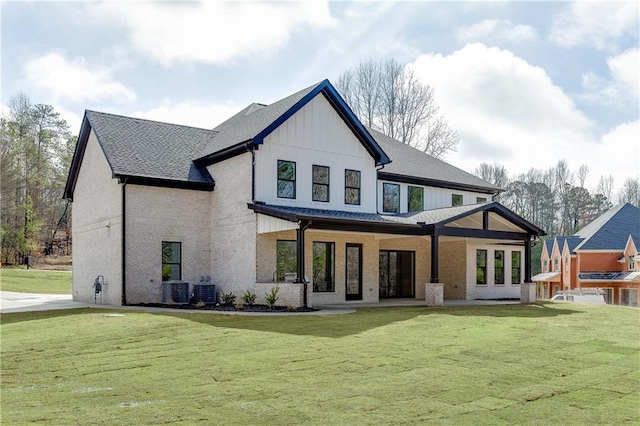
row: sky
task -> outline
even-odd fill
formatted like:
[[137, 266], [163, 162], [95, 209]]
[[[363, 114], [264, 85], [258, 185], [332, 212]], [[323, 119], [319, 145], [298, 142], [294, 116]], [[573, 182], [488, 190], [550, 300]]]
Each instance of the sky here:
[[6, 115], [9, 98], [22, 91], [33, 103], [53, 104], [77, 134], [85, 109], [208, 128], [212, 128], [252, 102], [268, 104], [325, 79], [335, 82], [341, 72], [363, 61], [393, 58], [410, 66], [422, 82], [433, 87], [436, 101], [449, 124], [461, 136], [458, 151], [448, 155], [445, 161], [470, 172], [483, 163], [502, 163], [512, 177], [531, 168], [548, 169], [564, 159], [575, 173], [583, 163], [589, 170], [586, 187], [594, 190], [600, 177], [612, 175], [617, 189], [627, 178], [640, 176], [639, 2], [520, 2], [436, 2], [418, 1], [408, 2], [358, 1], [254, 2], [12, 1], [0, 0], [1, 28], [1, 88], [0, 111]]

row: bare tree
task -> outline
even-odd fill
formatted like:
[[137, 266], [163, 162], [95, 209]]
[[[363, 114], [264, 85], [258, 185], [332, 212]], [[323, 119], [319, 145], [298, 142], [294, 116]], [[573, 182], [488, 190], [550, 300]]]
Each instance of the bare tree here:
[[619, 203], [623, 203], [627, 202], [639, 207], [640, 207], [640, 178], [636, 177], [637, 178], [628, 178], [624, 183], [622, 188], [619, 193], [618, 199]]
[[579, 168], [577, 173], [577, 177], [581, 188], [584, 188], [584, 185], [589, 172], [588, 166], [584, 164], [582, 164]]
[[608, 199], [608, 200], [612, 200], [613, 195], [614, 183], [614, 179], [612, 175], [605, 176], [601, 174], [598, 184], [596, 188], [596, 193], [602, 195]]
[[370, 60], [362, 62], [355, 67], [345, 71], [339, 76], [336, 86], [359, 119], [366, 125], [402, 142], [419, 149], [436, 157], [444, 157], [448, 152], [456, 150], [459, 138], [456, 132], [450, 129], [445, 119], [440, 113], [434, 99], [434, 93], [431, 87], [420, 82], [413, 70], [393, 59], [378, 62]]

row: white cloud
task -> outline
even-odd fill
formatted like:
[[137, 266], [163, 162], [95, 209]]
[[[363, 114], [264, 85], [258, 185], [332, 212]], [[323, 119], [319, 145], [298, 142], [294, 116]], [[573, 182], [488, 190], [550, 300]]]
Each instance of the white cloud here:
[[482, 44], [471, 44], [449, 55], [427, 54], [419, 57], [412, 65], [419, 76], [434, 88], [436, 100], [449, 123], [462, 136], [459, 151], [448, 158], [451, 163], [469, 171], [473, 170], [482, 162], [503, 164], [511, 174], [522, 173], [533, 167], [547, 169], [564, 158], [575, 171], [583, 162], [594, 172], [602, 163], [611, 168], [618, 163], [619, 151], [602, 152], [599, 157], [591, 156], [599, 141], [593, 134], [592, 124], [562, 89], [554, 84], [543, 69], [532, 65], [507, 50], [488, 47]]
[[505, 20], [494, 19], [490, 20], [484, 20], [475, 24], [458, 28], [456, 32], [456, 38], [461, 42], [467, 42], [493, 40], [503, 40], [517, 43], [536, 39], [538, 35], [536, 29], [530, 26], [520, 24], [516, 25], [512, 24], [510, 20]]
[[616, 186], [620, 187], [627, 178], [638, 178], [640, 171], [640, 144], [638, 144], [638, 135], [640, 135], [640, 120], [621, 124], [612, 129], [601, 138], [601, 142], [594, 151], [588, 154], [597, 160], [590, 167], [590, 171], [593, 177], [597, 179], [599, 176], [611, 174], [614, 176]]
[[549, 38], [554, 42], [564, 47], [570, 47], [582, 45], [589, 46], [602, 50], [614, 48], [618, 39], [627, 36], [638, 38], [639, 24], [639, 9], [637, 1], [623, 2], [581, 1], [574, 1], [571, 5], [553, 18]]
[[592, 72], [587, 73], [582, 75], [582, 85], [586, 92], [578, 96], [579, 99], [592, 104], [603, 104], [609, 107], [620, 108], [628, 108], [630, 105], [637, 108], [640, 101], [640, 85], [639, 81], [640, 67], [640, 49], [636, 48], [632, 48], [618, 55], [607, 58], [607, 63], [611, 77], [607, 79], [599, 76]]
[[127, 28], [131, 41], [136, 47], [167, 67], [176, 62], [194, 62], [224, 64], [239, 58], [267, 54], [281, 47], [292, 37], [295, 31], [301, 28], [323, 28], [334, 24], [327, 3], [322, 1], [302, 2], [271, 2], [265, 3], [208, 1], [204, 2], [167, 2], [145, 3], [111, 2], [87, 5], [97, 18], [110, 20], [115, 24], [122, 24]]
[[134, 91], [113, 78], [111, 69], [101, 66], [87, 63], [83, 57], [77, 57], [71, 60], [67, 59], [63, 53], [58, 51], [53, 51], [42, 56], [36, 57], [27, 61], [24, 67], [24, 80], [29, 89], [35, 90], [52, 102], [59, 102], [64, 100], [74, 102], [81, 102], [107, 100], [124, 103], [135, 100], [136, 95]]
[[221, 104], [205, 103], [190, 101], [179, 102], [175, 103], [169, 99], [164, 99], [159, 107], [144, 111], [139, 111], [127, 114], [136, 117], [177, 124], [210, 129], [224, 121], [241, 110], [245, 106], [239, 106], [231, 104]]

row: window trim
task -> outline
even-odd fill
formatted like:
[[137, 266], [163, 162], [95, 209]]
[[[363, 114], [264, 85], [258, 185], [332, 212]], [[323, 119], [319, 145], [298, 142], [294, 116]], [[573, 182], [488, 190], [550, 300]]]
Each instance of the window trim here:
[[[488, 280], [487, 279], [487, 273], [488, 253], [488, 249], [476, 249], [476, 285], [487, 285]], [[479, 262], [479, 255], [482, 251], [484, 254], [484, 264], [482, 267]], [[484, 279], [482, 283], [478, 278], [478, 270], [483, 270], [483, 277]]]
[[[399, 184], [398, 184], [383, 182], [383, 190], [382, 205], [382, 209], [384, 213], [400, 213], [400, 196], [401, 188]], [[385, 189], [387, 188], [393, 188], [397, 189], [397, 202], [395, 206], [394, 205], [395, 210], [386, 210], [385, 193]]]
[[485, 197], [476, 197], [476, 204], [480, 203], [484, 203], [488, 201], [489, 200]]
[[[424, 211], [424, 188], [420, 186], [407, 185], [407, 211], [410, 212], [415, 212]], [[411, 209], [411, 194], [412, 190], [420, 190], [421, 196], [421, 205], [419, 210]]]
[[[505, 250], [494, 250], [494, 285], [505, 285]], [[497, 259], [498, 253], [502, 253], [502, 267], [497, 266], [498, 257]], [[498, 277], [501, 277], [501, 282], [498, 281]]]
[[[277, 159], [277, 181], [276, 194], [277, 198], [288, 199], [296, 199], [296, 189], [297, 183], [296, 185], [297, 173], [297, 165], [295, 161]], [[286, 179], [280, 177], [280, 167], [281, 163], [289, 163], [293, 164], [293, 179]], [[293, 193], [292, 197], [281, 196], [280, 191], [280, 181], [287, 182], [293, 182]]]
[[[331, 267], [331, 284], [330, 289], [326, 290], [318, 290], [316, 281], [314, 276], [312, 279], [313, 293], [335, 293], [336, 285], [336, 253], [335, 248], [336, 244], [332, 241], [312, 241], [312, 270], [315, 276], [315, 266], [313, 261], [315, 257], [313, 254], [313, 249], [316, 244], [323, 244], [326, 248], [329, 244], [331, 247], [332, 258]], [[326, 266], [325, 271], [326, 273]]]
[[[349, 169], [345, 169], [345, 177], [344, 175], [345, 188], [344, 201], [346, 205], [361, 205], [361, 185], [362, 179], [360, 170]], [[358, 187], [347, 186], [347, 173], [349, 172], [356, 172], [358, 175]], [[356, 189], [358, 194], [358, 198], [357, 203], [352, 203], [347, 201], [347, 189]]]
[[[451, 200], [451, 205], [452, 207], [465, 205], [464, 204], [464, 196], [461, 194], [452, 193]], [[460, 204], [455, 204], [455, 201], [456, 197], [460, 197]]]
[[[161, 245], [162, 249], [161, 256], [161, 276], [165, 265], [177, 265], [179, 273], [178, 276], [178, 281], [182, 280], [182, 241], [162, 241]], [[179, 259], [178, 263], [174, 262], [164, 262], [164, 244], [178, 244], [179, 248]], [[163, 275], [162, 277], [162, 282], [165, 282]], [[168, 280], [169, 281], [172, 279]]]
[[635, 256], [634, 254], [630, 254], [628, 257], [628, 270], [634, 270]]
[[[313, 164], [312, 167], [312, 201], [317, 202], [330, 202], [330, 166], [325, 166]], [[327, 170], [327, 184], [315, 182], [315, 168], [323, 168]], [[316, 199], [314, 190], [316, 186], [326, 187], [327, 200]]]

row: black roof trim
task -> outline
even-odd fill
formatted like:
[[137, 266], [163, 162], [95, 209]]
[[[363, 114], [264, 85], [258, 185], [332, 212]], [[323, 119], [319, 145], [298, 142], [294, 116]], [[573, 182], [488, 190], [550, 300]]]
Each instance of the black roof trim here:
[[493, 190], [483, 187], [458, 183], [411, 176], [385, 172], [382, 170], [378, 170], [378, 179], [411, 184], [451, 189], [484, 193], [494, 195], [503, 191], [501, 190]]
[[[249, 152], [251, 141], [245, 141], [216, 152], [194, 160], [194, 163], [199, 166], [206, 166], [220, 162], [229, 159], [247, 152]], [[259, 146], [255, 145], [252, 149], [257, 150]]]
[[215, 182], [208, 183], [188, 181], [181, 181], [151, 177], [128, 175], [116, 175], [120, 183], [134, 184], [136, 185], [157, 187], [181, 189], [213, 192], [215, 186]]
[[89, 122], [86, 111], [85, 111], [80, 130], [77, 142], [72, 159], [62, 199], [73, 201], [73, 195], [75, 188], [80, 167], [83, 159], [87, 144], [89, 135], [91, 131], [91, 125]]

